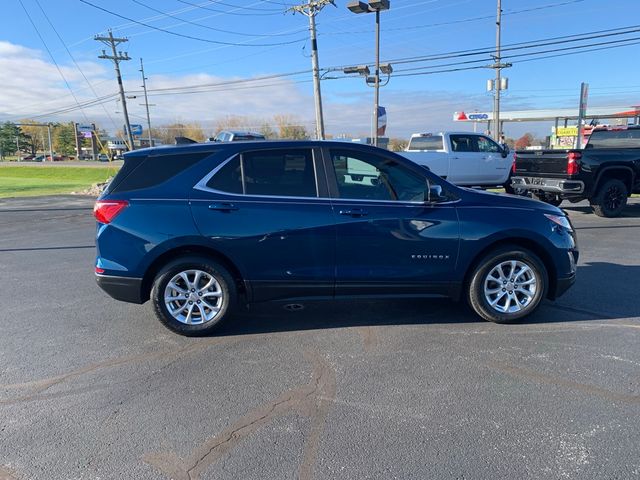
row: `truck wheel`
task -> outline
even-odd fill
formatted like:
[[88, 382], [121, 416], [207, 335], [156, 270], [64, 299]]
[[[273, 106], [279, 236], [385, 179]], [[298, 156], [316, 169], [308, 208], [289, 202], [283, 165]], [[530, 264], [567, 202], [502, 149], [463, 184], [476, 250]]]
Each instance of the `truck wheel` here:
[[497, 323], [510, 323], [530, 314], [537, 309], [545, 294], [547, 282], [547, 273], [544, 265], [535, 254], [521, 247], [512, 246], [498, 249], [490, 253], [480, 261], [478, 265], [472, 273], [467, 296], [468, 303], [475, 312], [485, 320]]
[[535, 199], [546, 203], [557, 207], [561, 204], [563, 200], [559, 196], [542, 193], [543, 194], [533, 194], [533, 198]]
[[152, 303], [157, 317], [168, 329], [185, 336], [199, 336], [211, 333], [230, 315], [236, 304], [236, 290], [233, 278], [225, 268], [209, 258], [197, 256], [185, 256], [170, 262], [156, 276], [151, 294]]
[[628, 189], [624, 182], [618, 179], [609, 179], [602, 184], [594, 198], [590, 199], [590, 203], [593, 209], [595, 214], [601, 217], [611, 218], [619, 216], [627, 205], [628, 193]]

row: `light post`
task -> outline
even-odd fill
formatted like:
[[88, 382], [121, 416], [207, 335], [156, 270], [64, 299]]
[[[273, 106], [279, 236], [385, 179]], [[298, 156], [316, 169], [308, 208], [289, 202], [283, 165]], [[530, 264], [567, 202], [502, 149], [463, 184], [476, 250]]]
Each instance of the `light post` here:
[[376, 47], [375, 82], [372, 138], [375, 146], [378, 146], [378, 116], [379, 98], [380, 76], [380, 11], [390, 9], [390, 0], [369, 0], [368, 3], [361, 1], [352, 1], [347, 4], [347, 8], [352, 12], [358, 14], [375, 12], [376, 16]]

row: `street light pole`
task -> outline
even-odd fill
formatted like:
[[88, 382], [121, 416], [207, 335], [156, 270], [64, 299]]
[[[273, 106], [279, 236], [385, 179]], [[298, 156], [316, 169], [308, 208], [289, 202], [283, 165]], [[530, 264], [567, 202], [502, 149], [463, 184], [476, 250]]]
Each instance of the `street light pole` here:
[[373, 133], [372, 137], [374, 146], [378, 147], [379, 116], [378, 118], [379, 102], [380, 78], [380, 11], [378, 8], [375, 13], [376, 13], [376, 54], [375, 77], [374, 111], [373, 114]]
[[376, 60], [374, 78], [374, 107], [372, 123], [372, 140], [374, 145], [378, 147], [378, 133], [379, 121], [378, 117], [379, 103], [380, 73], [380, 11], [390, 9], [390, 0], [370, 0], [366, 3], [359, 0], [355, 0], [347, 4], [347, 8], [352, 12], [358, 14], [375, 12], [376, 16], [376, 37], [375, 42], [376, 56]]
[[496, 71], [494, 105], [494, 139], [499, 143], [501, 134], [500, 127], [500, 105], [501, 83], [501, 15], [502, 11], [501, 6], [501, 0], [498, 0], [497, 4], [496, 37], [496, 55], [495, 62], [497, 67]]

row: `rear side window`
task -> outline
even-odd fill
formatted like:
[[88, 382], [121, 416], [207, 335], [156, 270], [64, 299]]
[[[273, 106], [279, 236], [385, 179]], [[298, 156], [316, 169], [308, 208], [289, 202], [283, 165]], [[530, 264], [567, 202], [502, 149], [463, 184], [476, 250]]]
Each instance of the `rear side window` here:
[[450, 136], [452, 151], [457, 152], [479, 152], [477, 141], [477, 137], [468, 135], [452, 135]]
[[208, 188], [228, 193], [266, 196], [297, 197], [318, 197], [313, 155], [311, 149], [268, 150], [249, 152], [233, 158], [217, 171], [207, 183]]
[[409, 148], [411, 150], [423, 150], [432, 151], [443, 150], [443, 137], [439, 135], [434, 136], [416, 137], [411, 138]]
[[240, 162], [240, 157], [237, 156], [225, 164], [207, 183], [207, 187], [216, 190], [224, 192], [239, 194], [243, 194], [243, 187]]
[[139, 158], [135, 157], [126, 160], [124, 165], [110, 184], [107, 193], [118, 193], [149, 188], [163, 183], [192, 166], [211, 154], [210, 152], [205, 152], [196, 154], [180, 155], [172, 155], [144, 157]]
[[640, 129], [626, 129], [622, 130], [615, 130], [611, 131], [605, 130], [596, 130], [592, 132], [588, 143], [587, 148], [640, 148]]

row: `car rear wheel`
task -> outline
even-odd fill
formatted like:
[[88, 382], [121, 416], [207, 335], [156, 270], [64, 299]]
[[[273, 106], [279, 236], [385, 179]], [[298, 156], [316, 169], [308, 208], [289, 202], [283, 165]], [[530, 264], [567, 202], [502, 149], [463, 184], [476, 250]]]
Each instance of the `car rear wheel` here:
[[624, 182], [618, 179], [609, 179], [603, 183], [599, 189], [597, 194], [590, 202], [595, 214], [602, 217], [612, 218], [619, 216], [627, 205], [628, 193], [628, 189]]
[[232, 312], [236, 302], [236, 288], [232, 277], [224, 267], [216, 262], [205, 257], [190, 256], [177, 259], [166, 265], [156, 276], [151, 293], [152, 301], [156, 315], [167, 328], [177, 333], [188, 336], [197, 336], [209, 334], [216, 330]]
[[536, 255], [525, 249], [515, 246], [496, 250], [484, 257], [472, 273], [468, 291], [468, 302], [472, 309], [485, 320], [498, 323], [510, 323], [526, 316], [535, 311], [544, 297], [547, 286], [547, 273], [544, 265]]

